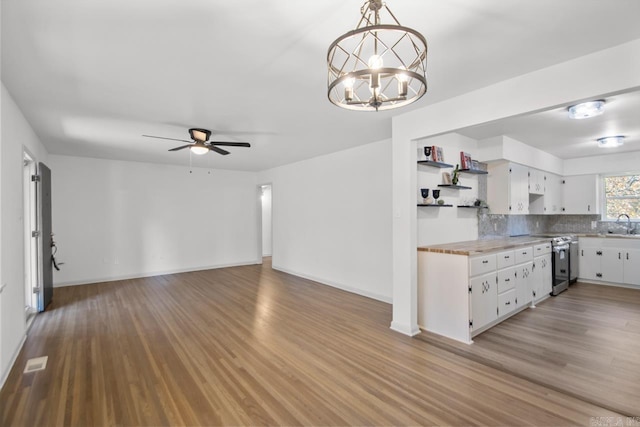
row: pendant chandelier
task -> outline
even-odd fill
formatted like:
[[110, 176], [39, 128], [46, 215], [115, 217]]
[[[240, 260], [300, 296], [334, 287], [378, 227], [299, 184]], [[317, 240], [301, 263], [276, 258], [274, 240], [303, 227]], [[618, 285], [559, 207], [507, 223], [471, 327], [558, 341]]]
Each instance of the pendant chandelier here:
[[[386, 110], [404, 106], [416, 101], [427, 91], [426, 66], [427, 42], [421, 34], [410, 28], [401, 26], [393, 14], [382, 0], [367, 0], [361, 8], [361, 17], [355, 30], [350, 31], [339, 37], [330, 45], [327, 56], [328, 72], [328, 98], [334, 105], [351, 110], [370, 111]], [[391, 23], [382, 23], [381, 15]]]

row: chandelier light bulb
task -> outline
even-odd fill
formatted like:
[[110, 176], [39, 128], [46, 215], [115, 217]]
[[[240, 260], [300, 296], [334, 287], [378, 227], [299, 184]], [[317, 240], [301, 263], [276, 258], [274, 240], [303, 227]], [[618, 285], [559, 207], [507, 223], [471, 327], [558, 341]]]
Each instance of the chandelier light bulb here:
[[382, 57], [378, 55], [372, 55], [368, 60], [367, 64], [369, 68], [374, 70], [382, 68], [384, 64]]
[[343, 84], [345, 88], [352, 88], [355, 82], [355, 78], [351, 77], [347, 78], [348, 79], [343, 80]]

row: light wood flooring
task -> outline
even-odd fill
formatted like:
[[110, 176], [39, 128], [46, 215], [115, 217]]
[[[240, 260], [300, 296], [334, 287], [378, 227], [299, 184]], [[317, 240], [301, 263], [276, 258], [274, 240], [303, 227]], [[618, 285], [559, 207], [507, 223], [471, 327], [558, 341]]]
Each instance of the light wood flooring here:
[[[619, 416], [601, 405], [508, 372], [470, 358], [455, 349], [398, 334], [389, 329], [392, 306], [272, 270], [269, 264], [230, 268], [56, 289], [52, 306], [35, 320], [23, 349], [0, 395], [0, 426], [76, 425], [487, 425], [590, 425], [592, 417]], [[46, 371], [22, 374], [27, 358], [49, 356]], [[635, 369], [626, 358], [618, 361], [623, 369]], [[628, 327], [636, 332], [638, 324], [631, 323]]]
[[569, 290], [542, 302], [534, 309], [526, 310], [474, 338], [474, 345], [465, 345], [433, 334], [423, 333], [418, 337], [427, 343], [483, 364], [610, 409], [631, 416], [640, 416], [640, 290], [581, 283], [570, 285]]

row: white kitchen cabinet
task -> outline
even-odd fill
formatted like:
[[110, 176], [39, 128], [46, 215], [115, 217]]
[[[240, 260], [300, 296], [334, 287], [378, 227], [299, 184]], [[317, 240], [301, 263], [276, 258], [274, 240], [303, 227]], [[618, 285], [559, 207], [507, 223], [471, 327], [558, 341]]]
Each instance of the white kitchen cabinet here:
[[624, 249], [623, 268], [623, 279], [625, 284], [640, 286], [640, 249]]
[[562, 187], [562, 212], [565, 214], [599, 214], [598, 199], [598, 175], [579, 175], [564, 177]]
[[531, 303], [533, 294], [533, 261], [531, 261], [518, 265], [516, 271], [516, 307], [522, 307]]
[[545, 182], [545, 189], [543, 213], [546, 214], [558, 214], [561, 212], [562, 204], [562, 178], [558, 175], [551, 173], [546, 173], [544, 178]]
[[487, 201], [493, 214], [529, 214], [529, 168], [515, 163], [504, 162], [495, 164], [488, 165], [487, 196]]
[[470, 278], [471, 306], [471, 325], [473, 330], [477, 330], [489, 324], [497, 319], [498, 296], [497, 287], [496, 273], [494, 272], [488, 274], [476, 277]]
[[544, 172], [533, 168], [529, 168], [528, 177], [528, 190], [529, 194], [538, 195], [545, 195], [545, 179], [544, 181], [545, 174]]
[[610, 238], [580, 238], [580, 257], [579, 261], [580, 279], [619, 284], [640, 286], [640, 239], [625, 239], [612, 237]]
[[532, 296], [535, 303], [544, 298], [548, 297], [552, 291], [553, 276], [552, 275], [552, 267], [551, 254], [548, 252], [534, 258], [533, 273]]

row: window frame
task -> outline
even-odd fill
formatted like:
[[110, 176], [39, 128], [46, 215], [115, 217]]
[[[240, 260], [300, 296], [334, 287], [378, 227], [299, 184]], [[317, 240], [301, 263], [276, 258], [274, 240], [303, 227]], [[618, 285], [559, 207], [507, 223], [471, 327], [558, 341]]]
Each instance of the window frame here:
[[[600, 200], [601, 212], [601, 221], [606, 222], [616, 222], [618, 218], [611, 218], [607, 217], [607, 201], [608, 199], [606, 193], [606, 179], [610, 177], [632, 176], [633, 175], [640, 177], [640, 171], [633, 172], [626, 172], [612, 173], [602, 174], [600, 177], [600, 192], [601, 196]], [[636, 218], [630, 218], [631, 223], [640, 223], [640, 217]], [[636, 198], [640, 199], [640, 193]]]

